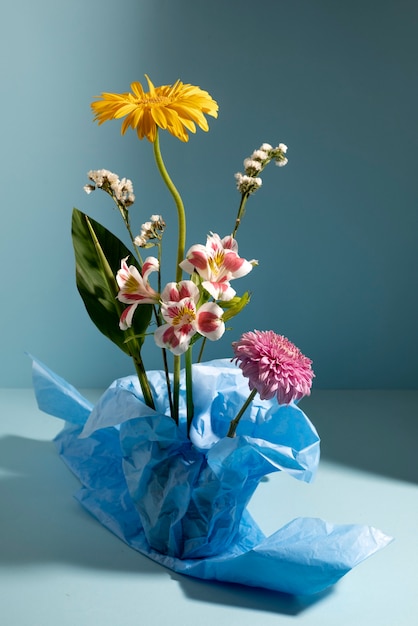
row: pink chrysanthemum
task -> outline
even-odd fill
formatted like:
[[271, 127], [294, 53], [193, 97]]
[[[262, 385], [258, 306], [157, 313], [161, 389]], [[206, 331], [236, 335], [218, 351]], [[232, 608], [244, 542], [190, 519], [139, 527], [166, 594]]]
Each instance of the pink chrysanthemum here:
[[248, 378], [250, 389], [256, 389], [262, 399], [270, 399], [276, 396], [279, 404], [286, 404], [310, 394], [310, 390], [314, 374], [311, 367], [312, 361], [307, 357], [290, 341], [285, 337], [277, 334], [272, 331], [258, 331], [243, 333], [239, 341], [232, 343], [236, 362], [242, 370], [244, 376]]

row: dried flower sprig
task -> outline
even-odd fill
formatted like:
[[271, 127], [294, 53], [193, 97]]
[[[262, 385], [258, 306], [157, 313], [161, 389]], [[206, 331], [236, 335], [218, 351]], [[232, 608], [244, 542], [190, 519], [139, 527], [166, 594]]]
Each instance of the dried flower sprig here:
[[166, 224], [161, 215], [152, 215], [148, 221], [141, 225], [141, 231], [139, 235], [135, 237], [134, 244], [139, 247], [146, 248], [152, 247], [152, 246], [161, 241], [164, 230], [165, 230]]
[[262, 185], [262, 180], [259, 175], [268, 164], [273, 160], [280, 167], [285, 166], [288, 162], [286, 155], [288, 149], [286, 144], [280, 143], [275, 149], [269, 143], [263, 143], [258, 149], [254, 150], [250, 157], [245, 158], [243, 164], [245, 169], [244, 173], [238, 172], [235, 175], [237, 188], [241, 195], [241, 199], [232, 235], [235, 236], [245, 212], [245, 206], [249, 196], [257, 191]]
[[117, 175], [108, 170], [102, 169], [100, 170], [92, 170], [88, 172], [88, 177], [92, 182], [94, 184], [87, 184], [83, 187], [86, 193], [90, 193], [97, 188], [101, 188], [111, 196], [117, 205], [122, 204], [126, 209], [133, 204], [135, 200], [132, 181], [126, 178], [119, 179]]

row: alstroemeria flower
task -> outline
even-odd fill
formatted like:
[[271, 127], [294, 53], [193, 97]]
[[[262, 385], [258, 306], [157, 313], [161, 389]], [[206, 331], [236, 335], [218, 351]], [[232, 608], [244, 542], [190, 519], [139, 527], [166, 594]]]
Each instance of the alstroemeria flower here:
[[230, 280], [244, 276], [251, 271], [257, 261], [248, 261], [238, 256], [238, 242], [231, 236], [226, 236], [222, 240], [218, 234], [212, 234], [207, 237], [206, 245], [197, 244], [191, 247], [186, 254], [186, 259], [180, 263], [180, 267], [191, 275], [195, 269], [203, 279], [202, 285], [214, 299], [227, 301], [232, 299], [236, 292], [230, 285]]
[[120, 318], [119, 327], [124, 330], [131, 327], [134, 313], [139, 304], [153, 304], [159, 302], [159, 294], [149, 285], [148, 278], [151, 273], [159, 270], [159, 263], [157, 258], [151, 256], [146, 258], [142, 268], [142, 275], [135, 266], [126, 264], [127, 257], [121, 261], [121, 268], [116, 275], [116, 279], [120, 290], [117, 295], [117, 299], [121, 302], [130, 305], [123, 312]]
[[161, 314], [167, 323], [157, 328], [154, 334], [155, 342], [159, 347], [168, 348], [174, 355], [180, 355], [188, 349], [191, 339], [197, 332], [210, 340], [217, 340], [224, 334], [225, 326], [222, 320], [223, 311], [216, 303], [206, 303], [199, 307], [197, 306], [200, 296], [198, 287], [191, 280], [185, 280], [178, 283], [172, 282], [167, 284], [161, 295]]

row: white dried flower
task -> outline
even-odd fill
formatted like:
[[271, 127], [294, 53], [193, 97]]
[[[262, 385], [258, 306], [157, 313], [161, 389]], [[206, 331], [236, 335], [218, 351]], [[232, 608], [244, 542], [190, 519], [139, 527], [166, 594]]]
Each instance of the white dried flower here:
[[276, 148], [272, 149], [271, 153], [271, 158], [274, 158], [277, 166], [281, 167], [285, 166], [288, 162], [288, 159], [284, 156], [287, 152], [288, 149], [286, 144], [282, 143], [280, 143]]
[[276, 164], [278, 167], [282, 167], [286, 165], [288, 163], [288, 159], [284, 157], [281, 159], [276, 159]]
[[254, 177], [243, 174], [239, 172], [235, 174], [235, 176], [237, 183], [237, 189], [242, 193], [254, 193], [257, 189], [261, 187], [262, 183], [262, 179], [259, 177]]
[[133, 191], [133, 182], [126, 178], [120, 180], [117, 174], [105, 169], [101, 169], [99, 170], [92, 170], [88, 172], [88, 177], [95, 185], [84, 185], [84, 189], [88, 194], [96, 188], [101, 188], [112, 196], [114, 200], [125, 208], [133, 204], [135, 197]]
[[255, 150], [252, 154], [250, 158], [254, 160], [260, 161], [264, 161], [268, 159], [269, 158], [269, 154], [266, 151], [262, 150], [258, 149], [260, 150]]
[[147, 243], [147, 239], [145, 235], [142, 234], [137, 236], [134, 239], [134, 244], [139, 247], [144, 247]]
[[135, 244], [140, 247], [149, 247], [156, 244], [148, 244], [149, 240], [153, 239], [157, 239], [161, 240], [163, 231], [164, 231], [166, 225], [161, 215], [152, 215], [149, 221], [145, 222], [141, 227], [141, 231], [139, 235], [133, 240]]
[[271, 145], [267, 143], [263, 143], [260, 147], [260, 149], [258, 150], [265, 152], [269, 152], [273, 149]]
[[250, 158], [246, 158], [243, 163], [245, 168], [246, 174], [252, 175], [257, 173], [262, 169], [262, 165], [261, 162]]
[[135, 197], [133, 193], [133, 186], [132, 182], [128, 179], [124, 178], [121, 180], [115, 175], [113, 175], [117, 178], [110, 181], [110, 186], [114, 196], [115, 200], [127, 206], [133, 204]]

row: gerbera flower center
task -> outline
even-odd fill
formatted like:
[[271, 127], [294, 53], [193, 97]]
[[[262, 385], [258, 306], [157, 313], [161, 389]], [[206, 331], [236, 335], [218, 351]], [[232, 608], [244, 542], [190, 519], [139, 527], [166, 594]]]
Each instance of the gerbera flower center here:
[[135, 103], [139, 105], [148, 106], [166, 106], [172, 103], [172, 99], [168, 97], [164, 96], [151, 96], [147, 94], [142, 98], [135, 98]]

